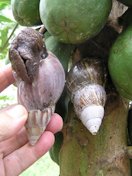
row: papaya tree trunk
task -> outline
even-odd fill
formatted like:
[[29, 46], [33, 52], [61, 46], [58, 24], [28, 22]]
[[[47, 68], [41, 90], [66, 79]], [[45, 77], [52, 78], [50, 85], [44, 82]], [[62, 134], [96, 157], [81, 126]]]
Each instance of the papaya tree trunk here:
[[60, 176], [130, 176], [130, 162], [126, 152], [127, 144], [127, 116], [128, 108], [123, 102], [120, 97], [116, 96], [116, 98], [111, 96], [108, 99], [105, 112], [105, 116], [101, 127], [99, 133], [95, 136], [91, 135], [87, 129], [81, 123], [76, 116], [73, 109], [72, 104], [69, 105], [69, 115], [68, 113], [69, 120], [67, 124], [65, 124], [63, 131], [64, 138], [63, 145], [60, 152]]

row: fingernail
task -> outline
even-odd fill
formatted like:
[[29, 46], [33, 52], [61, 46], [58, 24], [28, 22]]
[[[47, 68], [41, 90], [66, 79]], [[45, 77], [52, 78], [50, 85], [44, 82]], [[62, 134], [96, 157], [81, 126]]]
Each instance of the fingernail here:
[[16, 106], [12, 106], [8, 109], [7, 109], [6, 113], [13, 117], [14, 118], [27, 118], [27, 112], [25, 108], [21, 105], [14, 105]]

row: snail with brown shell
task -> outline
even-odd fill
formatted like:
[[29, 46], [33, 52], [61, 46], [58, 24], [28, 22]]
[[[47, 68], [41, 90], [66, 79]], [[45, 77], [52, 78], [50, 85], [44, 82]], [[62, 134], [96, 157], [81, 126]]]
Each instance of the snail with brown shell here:
[[41, 34], [35, 30], [31, 28], [27, 28], [22, 30], [14, 40], [11, 45], [9, 52], [9, 56], [14, 72], [14, 76], [16, 80], [18, 89], [18, 103], [22, 104], [27, 109], [28, 113], [28, 119], [26, 125], [26, 127], [30, 144], [33, 145], [36, 143], [44, 131], [55, 109], [55, 105], [59, 98], [63, 90], [65, 82], [65, 74], [62, 66], [59, 60], [50, 52], [46, 51]]
[[94, 135], [96, 135], [102, 122], [102, 120], [104, 116], [104, 108], [106, 100], [106, 93], [104, 88], [105, 84], [105, 80], [106, 76], [103, 64], [101, 60], [93, 58], [87, 58], [81, 60], [74, 65], [69, 72], [67, 76], [67, 88], [70, 94], [71, 98], [71, 100], [73, 103], [75, 111], [78, 117], [82, 122], [87, 129]]

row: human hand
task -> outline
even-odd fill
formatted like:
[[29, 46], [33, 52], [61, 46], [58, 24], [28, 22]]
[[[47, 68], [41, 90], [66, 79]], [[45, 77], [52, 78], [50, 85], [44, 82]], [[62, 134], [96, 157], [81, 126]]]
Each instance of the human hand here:
[[[43, 155], [51, 148], [53, 144], [55, 139], [53, 134], [61, 130], [63, 124], [62, 119], [58, 114], [54, 114], [51, 119], [45, 131], [36, 145], [33, 146], [29, 145], [26, 132], [24, 125], [27, 119], [27, 112], [25, 108], [23, 106], [19, 105], [12, 105], [12, 106], [5, 108], [0, 111], [0, 176], [16, 176], [20, 174], [20, 173], [31, 165]], [[7, 65], [7, 67], [1, 70], [0, 73], [0, 92], [6, 88], [8, 86], [13, 83], [14, 83], [14, 79], [12, 73], [11, 67]]]

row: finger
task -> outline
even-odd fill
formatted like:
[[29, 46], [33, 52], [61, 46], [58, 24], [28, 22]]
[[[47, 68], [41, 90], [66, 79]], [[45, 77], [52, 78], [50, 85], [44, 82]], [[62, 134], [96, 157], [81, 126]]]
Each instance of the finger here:
[[7, 140], [0, 142], [0, 155], [1, 153], [3, 157], [5, 157], [13, 152], [18, 149], [25, 145], [27, 143], [28, 143], [27, 133], [25, 128], [24, 127], [19, 131], [20, 132], [11, 138]]
[[52, 146], [54, 142], [54, 137], [53, 133], [47, 131], [45, 131], [41, 138], [35, 146], [31, 146], [28, 144], [27, 144], [18, 150], [17, 150], [11, 154], [4, 158], [5, 170], [6, 174], [4, 175], [16, 176], [20, 174], [20, 173], [31, 165], [48, 151]]
[[19, 105], [15, 105], [15, 106], [8, 107], [7, 109], [0, 111], [0, 141], [6, 140], [7, 139], [11, 137], [16, 134], [17, 134], [17, 133], [24, 125], [27, 119], [27, 112], [25, 108], [23, 106]]
[[[28, 142], [26, 130], [24, 127], [19, 133], [10, 139], [5, 141], [1, 143], [0, 144], [0, 153], [4, 153], [3, 154], [4, 157], [8, 155], [19, 148], [26, 144]], [[50, 132], [55, 133], [61, 130], [62, 128], [63, 123], [62, 119], [58, 114], [54, 114], [51, 119], [49, 124], [46, 129], [48, 131], [52, 131]]]
[[14, 79], [12, 72], [11, 66], [9, 65], [6, 66], [0, 70], [0, 92], [6, 88], [8, 86], [13, 83], [14, 83], [15, 80]]
[[56, 113], [54, 113], [46, 129], [48, 131], [50, 131], [54, 133], [54, 134], [60, 131], [61, 131], [61, 130], [63, 126], [63, 121], [61, 116]]

